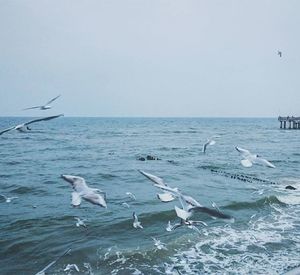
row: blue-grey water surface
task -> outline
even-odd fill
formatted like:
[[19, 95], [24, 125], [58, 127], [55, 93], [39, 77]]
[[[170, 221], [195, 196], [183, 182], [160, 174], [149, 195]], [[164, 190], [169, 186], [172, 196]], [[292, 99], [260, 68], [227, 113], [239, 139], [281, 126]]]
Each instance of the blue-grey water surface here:
[[[174, 267], [182, 274], [281, 274], [300, 265], [300, 177], [299, 173], [300, 155], [300, 130], [280, 130], [277, 119], [189, 118], [64, 118], [33, 124], [31, 133], [8, 132], [0, 136], [0, 194], [19, 197], [8, 204], [0, 197], [0, 274], [35, 274], [69, 247], [73, 250], [49, 270], [49, 274], [77, 274], [64, 270], [67, 264], [77, 263], [81, 274], [176, 274], [169, 271]], [[156, 196], [158, 190], [136, 170], [139, 169], [160, 176], [172, 187], [177, 187], [209, 208], [215, 202], [222, 211], [234, 217], [234, 222], [209, 218], [204, 214], [198, 214], [197, 219], [206, 222], [208, 226], [199, 226], [200, 234], [188, 228], [180, 228], [168, 233], [165, 228], [170, 220], [172, 224], [177, 221], [173, 205], [180, 206], [179, 202], [161, 203]], [[91, 187], [99, 188], [107, 193], [107, 210], [83, 201], [78, 209], [71, 206], [71, 186], [60, 178], [61, 173], [82, 176]], [[263, 156], [276, 165], [276, 169], [255, 165], [250, 168], [242, 168], [236, 145]], [[28, 118], [0, 118], [0, 129], [28, 120]], [[218, 135], [215, 146], [208, 146], [206, 155], [202, 153], [202, 144], [212, 135]], [[132, 211], [137, 213], [144, 229], [135, 229], [132, 225]], [[159, 238], [166, 246], [167, 250], [157, 250], [151, 237]], [[155, 155], [162, 160], [138, 161], [139, 156]], [[87, 228], [77, 227], [75, 217], [86, 219]], [[234, 175], [250, 176], [248, 181], [237, 179]], [[127, 196], [125, 192], [132, 192], [136, 197], [135, 202]], [[285, 190], [285, 185], [294, 185], [298, 190]], [[124, 207], [123, 202], [127, 202], [131, 208]]]

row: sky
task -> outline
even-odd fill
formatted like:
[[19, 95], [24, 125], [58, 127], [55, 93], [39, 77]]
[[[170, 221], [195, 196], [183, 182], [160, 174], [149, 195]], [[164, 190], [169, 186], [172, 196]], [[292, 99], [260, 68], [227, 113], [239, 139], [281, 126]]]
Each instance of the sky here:
[[[300, 116], [299, 104], [300, 100], [300, 30], [300, 1], [296, 0], [116, 0], [0, 0], [0, 116], [39, 116], [63, 113], [67, 116], [142, 117], [276, 117], [280, 115], [291, 115]], [[23, 112], [23, 108], [44, 104], [57, 95], [62, 96], [53, 103], [53, 108], [47, 111], [33, 110]], [[282, 51], [282, 58], [277, 54], [278, 50]]]

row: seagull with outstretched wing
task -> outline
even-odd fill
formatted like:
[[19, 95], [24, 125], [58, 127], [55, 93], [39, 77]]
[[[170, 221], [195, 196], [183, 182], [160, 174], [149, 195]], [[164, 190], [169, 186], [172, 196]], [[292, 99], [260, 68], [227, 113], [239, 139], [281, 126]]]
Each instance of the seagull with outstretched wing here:
[[1, 131], [0, 134], [1, 135], [9, 131], [13, 130], [17, 130], [19, 132], [26, 132], [31, 130], [31, 128], [29, 128], [29, 125], [35, 123], [43, 121], [51, 120], [59, 117], [63, 116], [63, 114], [59, 114], [59, 115], [52, 116], [40, 118], [32, 120], [31, 121], [20, 124], [19, 124], [15, 126], [10, 127]]
[[[165, 186], [163, 187], [168, 187], [168, 186], [164, 181], [163, 179], [157, 176], [153, 175], [149, 173], [147, 173], [141, 170], [138, 170], [139, 172], [154, 183], [154, 185]], [[175, 198], [175, 196], [171, 193], [166, 191], [163, 193], [157, 194], [158, 199], [163, 202], [169, 202], [174, 200]]]
[[275, 165], [274, 165], [270, 162], [259, 155], [255, 154], [253, 154], [248, 150], [239, 147], [235, 147], [235, 148], [240, 154], [243, 158], [241, 161], [241, 164], [245, 167], [250, 168], [248, 167], [252, 167], [253, 164], [258, 164], [266, 166], [271, 168], [275, 168]]
[[35, 106], [23, 109], [24, 110], [36, 109], [45, 110], [51, 109], [53, 107], [50, 104], [56, 100], [56, 99], [60, 97], [60, 95], [59, 95], [54, 98], [50, 100], [45, 104], [43, 105]]
[[93, 204], [98, 205], [102, 207], [107, 208], [106, 199], [106, 193], [104, 192], [99, 189], [87, 187], [89, 186], [86, 183], [84, 178], [76, 176], [68, 175], [61, 175], [62, 178], [66, 181], [70, 183], [74, 190], [74, 192], [72, 192], [72, 205], [74, 206], [78, 206], [81, 204], [81, 200], [83, 199]]

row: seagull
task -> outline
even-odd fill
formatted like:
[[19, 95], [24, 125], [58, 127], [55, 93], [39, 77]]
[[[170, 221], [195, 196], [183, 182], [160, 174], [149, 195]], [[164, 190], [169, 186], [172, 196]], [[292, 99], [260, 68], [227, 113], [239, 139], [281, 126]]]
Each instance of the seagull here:
[[132, 200], [136, 200], [136, 198], [134, 194], [130, 192], [126, 192], [126, 195], [130, 197]]
[[46, 104], [38, 106], [35, 106], [23, 109], [24, 110], [36, 109], [45, 110], [53, 108], [48, 104], [50, 104], [56, 100], [56, 99], [60, 97], [60, 95], [57, 96], [46, 103]]
[[76, 225], [77, 227], [84, 226], [82, 227], [87, 227], [85, 223], [83, 222], [86, 220], [81, 220], [80, 218], [76, 217], [73, 218], [76, 220], [77, 220]]
[[282, 53], [283, 52], [279, 51], [278, 52], [279, 57], [282, 57]]
[[75, 264], [68, 264], [64, 270], [65, 271], [69, 271], [75, 269], [78, 273], [80, 271], [77, 265]]
[[210, 138], [208, 139], [207, 140], [207, 141], [203, 146], [202, 152], [205, 153], [206, 151], [207, 146], [212, 145], [213, 145], [217, 142], [211, 138]]
[[46, 117], [41, 118], [33, 120], [8, 128], [1, 131], [0, 134], [1, 135], [6, 132], [13, 130], [16, 130], [20, 132], [26, 132], [31, 130], [32, 129], [27, 126], [30, 125], [30, 124], [42, 121], [45, 121], [57, 118], [63, 116], [63, 114], [59, 114], [61, 115], [58, 115]]
[[217, 210], [209, 208], [203, 206], [197, 201], [192, 197], [187, 195], [183, 195], [177, 188], [164, 187], [166, 186], [153, 185], [164, 190], [166, 190], [172, 192], [174, 196], [178, 198], [182, 206], [182, 209], [175, 206], [175, 209], [177, 216], [186, 221], [187, 220], [191, 217], [193, 212], [197, 211], [208, 214], [209, 215], [215, 218], [230, 219], [232, 218], [228, 215], [223, 213]]
[[143, 229], [143, 225], [142, 227], [141, 222], [139, 222], [137, 215], [136, 216], [135, 212], [133, 212], [133, 221], [134, 219], [133, 223], [133, 227], [137, 229], [138, 228], [139, 228]]
[[9, 203], [13, 200], [19, 198], [17, 196], [13, 197], [6, 197], [5, 195], [1, 195], [1, 193], [0, 196], [2, 196], [5, 200], [8, 204]]
[[107, 208], [106, 199], [106, 193], [98, 189], [88, 187], [86, 183], [84, 178], [76, 176], [68, 175], [60, 175], [63, 179], [71, 184], [74, 190], [74, 192], [72, 192], [72, 205], [74, 206], [78, 206], [81, 204], [81, 200], [82, 198], [91, 203], [102, 207]]
[[130, 205], [128, 203], [124, 202], [121, 204], [125, 207], [130, 208]]
[[174, 226], [172, 226], [170, 221], [168, 221], [168, 224], [166, 228], [166, 231], [170, 232], [171, 230], [172, 232], [173, 227]]
[[[138, 170], [140, 173], [153, 182], [158, 185], [168, 187], [168, 186], [164, 181], [162, 178], [156, 176], [149, 173], [147, 173], [141, 170]], [[175, 197], [172, 193], [165, 191], [164, 193], [158, 194], [157, 195], [158, 199], [162, 201], [163, 202], [169, 202], [174, 200], [175, 198]]]
[[267, 160], [256, 154], [253, 154], [249, 151], [245, 149], [239, 147], [235, 147], [236, 150], [240, 153], [243, 158], [243, 160], [241, 160], [241, 164], [245, 167], [250, 167], [254, 164], [259, 164], [267, 166], [273, 168], [275, 168], [275, 165], [274, 165], [270, 162]]
[[64, 253], [55, 260], [50, 263], [43, 269], [34, 275], [45, 275], [46, 271], [50, 268], [59, 260], [64, 256], [70, 252], [71, 250], [69, 247]]
[[159, 240], [153, 237], [152, 238], [154, 242], [154, 244], [158, 250], [169, 250], [164, 246], [166, 245]]

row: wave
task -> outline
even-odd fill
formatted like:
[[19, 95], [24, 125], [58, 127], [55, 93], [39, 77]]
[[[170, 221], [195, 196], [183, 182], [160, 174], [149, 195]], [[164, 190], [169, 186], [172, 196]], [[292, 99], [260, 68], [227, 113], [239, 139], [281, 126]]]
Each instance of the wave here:
[[251, 209], [257, 209], [272, 205], [273, 204], [278, 204], [285, 205], [275, 196], [267, 196], [256, 201], [250, 202], [234, 202], [230, 204], [223, 207], [221, 208], [234, 210]]

